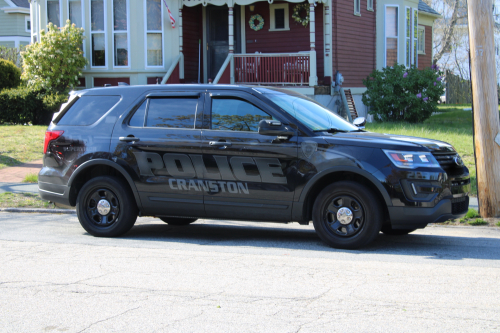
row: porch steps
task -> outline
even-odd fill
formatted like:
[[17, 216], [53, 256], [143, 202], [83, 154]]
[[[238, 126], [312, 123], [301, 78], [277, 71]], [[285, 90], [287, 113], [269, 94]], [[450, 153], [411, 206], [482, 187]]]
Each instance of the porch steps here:
[[358, 116], [358, 115], [353, 97], [352, 98], [351, 90], [349, 89], [344, 89], [344, 91], [348, 106], [351, 116], [352, 120], [356, 119]]

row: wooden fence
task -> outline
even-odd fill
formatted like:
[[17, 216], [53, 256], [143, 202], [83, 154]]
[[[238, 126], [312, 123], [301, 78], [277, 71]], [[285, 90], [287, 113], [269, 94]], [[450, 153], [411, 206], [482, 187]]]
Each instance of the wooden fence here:
[[[471, 82], [467, 80], [464, 80], [448, 71], [446, 71], [446, 104], [471, 104], [472, 102]], [[500, 84], [497, 87], [499, 102], [500, 104]]]

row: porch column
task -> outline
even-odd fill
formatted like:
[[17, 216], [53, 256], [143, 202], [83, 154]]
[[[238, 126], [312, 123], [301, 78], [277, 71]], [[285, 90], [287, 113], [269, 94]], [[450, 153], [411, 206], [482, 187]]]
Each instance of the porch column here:
[[315, 0], [309, 0], [310, 6], [310, 18], [309, 22], [310, 30], [310, 69], [309, 86], [317, 86], [317, 67], [316, 62], [315, 39], [315, 6], [314, 4]]
[[182, 3], [180, 3], [179, 8], [178, 22], [179, 36], [179, 53], [181, 56], [179, 63], [179, 79], [184, 79], [184, 67], [183, 46], [183, 32], [182, 7]]
[[229, 52], [230, 54], [234, 53], [234, 24], [233, 7], [231, 6], [229, 7], [228, 8], [228, 27], [229, 41], [228, 39], [229, 47]]
[[325, 41], [324, 62], [324, 75], [332, 77], [332, 58], [331, 54], [332, 36], [331, 11], [330, 13], [331, 0], [327, 0], [324, 6], [325, 12], [324, 17], [324, 37]]

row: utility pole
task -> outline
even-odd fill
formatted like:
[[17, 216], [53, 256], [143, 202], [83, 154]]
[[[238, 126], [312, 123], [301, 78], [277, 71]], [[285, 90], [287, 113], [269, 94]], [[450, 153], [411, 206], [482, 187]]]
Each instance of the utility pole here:
[[493, 6], [492, 0], [468, 0], [468, 20], [471, 61], [471, 75], [473, 99], [474, 125], [477, 180], [480, 212], [482, 217], [500, 217], [500, 127], [498, 107], [497, 82], [495, 56]]

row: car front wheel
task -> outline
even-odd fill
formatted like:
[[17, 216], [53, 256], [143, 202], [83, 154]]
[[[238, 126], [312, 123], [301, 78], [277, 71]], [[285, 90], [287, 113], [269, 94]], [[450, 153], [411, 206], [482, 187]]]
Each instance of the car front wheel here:
[[76, 212], [81, 225], [89, 234], [99, 237], [112, 237], [121, 235], [129, 231], [133, 226], [137, 218], [137, 208], [135, 200], [129, 188], [125, 182], [115, 177], [109, 176], [102, 176], [93, 178], [83, 185], [77, 197]]
[[373, 241], [381, 229], [383, 217], [381, 203], [370, 189], [363, 185], [353, 181], [340, 181], [332, 184], [323, 189], [317, 197], [313, 207], [313, 215], [312, 213], [314, 227], [319, 237], [327, 244], [334, 248], [347, 249], [356, 249], [366, 245]]

